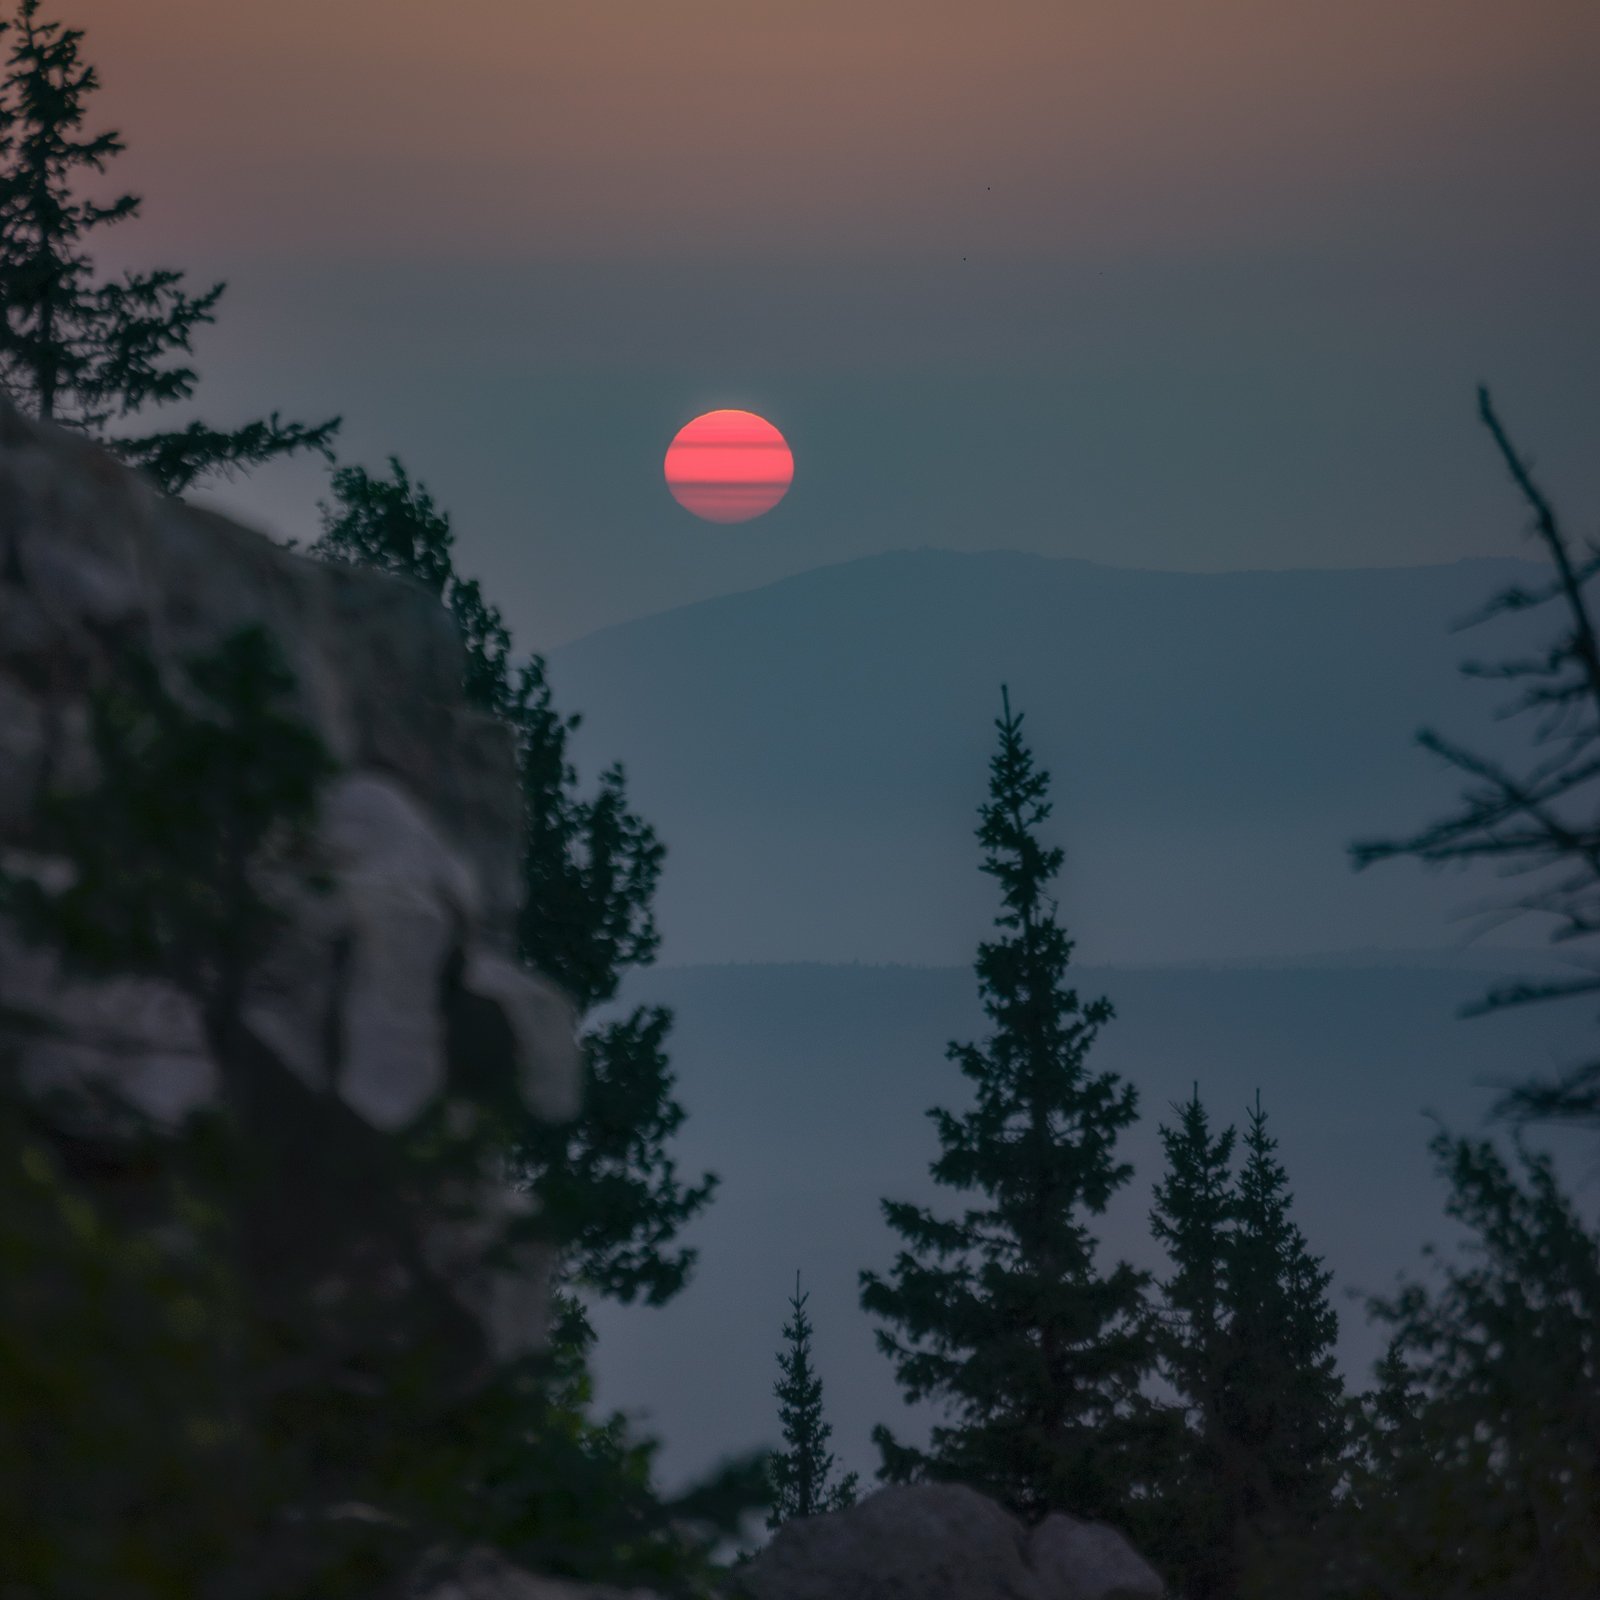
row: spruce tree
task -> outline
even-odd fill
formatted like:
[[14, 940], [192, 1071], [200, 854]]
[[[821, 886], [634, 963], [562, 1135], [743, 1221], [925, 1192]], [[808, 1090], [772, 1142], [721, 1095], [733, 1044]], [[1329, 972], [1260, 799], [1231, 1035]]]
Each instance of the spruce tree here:
[[331, 474], [333, 504], [320, 504], [321, 534], [309, 552], [315, 556], [401, 576], [420, 585], [439, 598], [454, 618], [467, 656], [464, 689], [470, 703], [503, 718], [512, 718], [519, 706], [517, 679], [510, 662], [511, 638], [497, 609], [484, 601], [478, 581], [462, 579], [454, 570], [454, 535], [448, 515], [440, 510], [425, 486], [413, 482], [399, 458], [390, 457], [388, 477], [375, 477], [359, 466], [340, 467]]
[[1287, 1543], [1302, 1539], [1328, 1509], [1343, 1466], [1349, 1418], [1333, 1355], [1338, 1323], [1326, 1297], [1330, 1279], [1290, 1216], [1292, 1201], [1259, 1100], [1249, 1114], [1241, 1171], [1233, 1175], [1234, 1128], [1213, 1134], [1196, 1090], [1173, 1126], [1160, 1129], [1168, 1167], [1156, 1191], [1151, 1229], [1172, 1262], [1159, 1338], [1161, 1370], [1177, 1397], [1183, 1426], [1155, 1478], [1156, 1513], [1150, 1517], [1150, 1542], [1190, 1600], [1234, 1600]]
[[963, 1112], [931, 1110], [942, 1152], [929, 1169], [937, 1183], [968, 1199], [953, 1217], [902, 1202], [884, 1202], [885, 1217], [904, 1243], [889, 1274], [862, 1273], [862, 1304], [884, 1321], [877, 1342], [892, 1359], [907, 1402], [933, 1399], [945, 1412], [925, 1451], [897, 1442], [885, 1427], [875, 1431], [887, 1479], [956, 1479], [983, 1490], [1030, 1519], [1058, 1508], [1086, 1515], [1122, 1515], [1136, 1474], [1132, 1424], [1153, 1353], [1142, 1300], [1147, 1277], [1123, 1262], [1101, 1271], [1091, 1225], [1132, 1172], [1115, 1154], [1116, 1137], [1136, 1119], [1136, 1091], [1112, 1073], [1091, 1071], [1087, 1054], [1112, 1008], [1104, 998], [1084, 1001], [1066, 979], [1072, 948], [1048, 891], [1064, 857], [1037, 837], [1050, 814], [1048, 773], [1037, 767], [1004, 691], [998, 750], [991, 762], [989, 800], [980, 810], [984, 869], [1000, 886], [999, 936], [979, 946], [975, 973], [993, 1031], [983, 1043], [953, 1043], [947, 1052], [973, 1087], [973, 1104]]
[[1558, 1180], [1549, 1157], [1518, 1146], [1514, 1161], [1488, 1141], [1461, 1139], [1441, 1130], [1430, 1146], [1449, 1187], [1448, 1214], [1467, 1231], [1460, 1251], [1433, 1251], [1431, 1280], [1411, 1280], [1369, 1307], [1391, 1336], [1364, 1414], [1350, 1490], [1281, 1592], [1312, 1593], [1334, 1600], [1589, 1600], [1600, 1591], [1600, 1237]]
[[833, 1483], [834, 1455], [826, 1448], [832, 1429], [823, 1416], [822, 1383], [812, 1364], [812, 1327], [805, 1308], [809, 1296], [801, 1291], [798, 1272], [794, 1296], [790, 1299], [791, 1317], [782, 1330], [786, 1346], [777, 1356], [781, 1377], [774, 1389], [785, 1448], [769, 1460], [773, 1497], [767, 1527], [775, 1530], [788, 1520], [846, 1508], [855, 1502], [859, 1479], [853, 1472]]
[[142, 434], [123, 432], [128, 419], [146, 410], [190, 398], [198, 376], [186, 362], [196, 328], [211, 322], [226, 285], [218, 283], [195, 295], [184, 287], [184, 274], [167, 268], [98, 280], [87, 245], [97, 231], [136, 218], [142, 201], [129, 193], [105, 203], [83, 198], [79, 187], [125, 149], [118, 133], [83, 134], [89, 98], [99, 86], [96, 70], [82, 59], [83, 32], [42, 18], [40, 0], [20, 0], [13, 20], [0, 26], [11, 37], [0, 90], [0, 388], [26, 411], [89, 434], [147, 473], [169, 494], [182, 493], [207, 474], [244, 468], [307, 449], [329, 455], [337, 418], [312, 426], [271, 417], [222, 431], [196, 421], [181, 429]]
[[[613, 999], [626, 971], [651, 962], [659, 942], [651, 906], [665, 851], [653, 831], [631, 808], [622, 766], [607, 767], [592, 795], [584, 796], [567, 749], [581, 719], [556, 711], [541, 657], [514, 664], [508, 628], [476, 583], [455, 571], [451, 519], [393, 457], [386, 477], [353, 466], [337, 470], [313, 554], [406, 576], [436, 594], [454, 616], [466, 647], [468, 697], [506, 723], [516, 744], [524, 820], [523, 905], [517, 928], [520, 957], [563, 985], [583, 1015]], [[681, 1179], [668, 1147], [683, 1119], [667, 1051], [672, 1014], [660, 1006], [639, 1006], [584, 1031], [584, 1110], [572, 1125], [529, 1125], [516, 1157], [540, 1197], [542, 1214], [568, 1249], [569, 1280], [624, 1302], [662, 1303], [683, 1287], [695, 1253], [674, 1243], [681, 1227], [707, 1205], [717, 1181], [708, 1173], [692, 1184]], [[570, 1304], [565, 1325], [570, 1339], [586, 1345], [589, 1333], [580, 1309]]]
[[1258, 1096], [1248, 1115], [1236, 1193], [1235, 1224], [1226, 1258], [1224, 1302], [1227, 1316], [1220, 1400], [1221, 1431], [1228, 1444], [1227, 1496], [1241, 1568], [1276, 1542], [1303, 1537], [1329, 1509], [1341, 1475], [1350, 1417], [1334, 1353], [1339, 1324], [1327, 1296], [1331, 1278], [1291, 1217], [1292, 1197]]
[[1223, 1398], [1229, 1255], [1237, 1209], [1231, 1166], [1236, 1133], [1232, 1126], [1213, 1135], [1196, 1086], [1189, 1102], [1175, 1107], [1178, 1125], [1159, 1129], [1166, 1160], [1166, 1173], [1154, 1192], [1151, 1231], [1167, 1252], [1173, 1270], [1161, 1287], [1165, 1307], [1156, 1332], [1160, 1371], [1177, 1397], [1182, 1425], [1166, 1438], [1155, 1486], [1157, 1504], [1148, 1538], [1165, 1563], [1181, 1574], [1187, 1600], [1221, 1600], [1235, 1583], [1226, 1473], [1231, 1451], [1223, 1432]]

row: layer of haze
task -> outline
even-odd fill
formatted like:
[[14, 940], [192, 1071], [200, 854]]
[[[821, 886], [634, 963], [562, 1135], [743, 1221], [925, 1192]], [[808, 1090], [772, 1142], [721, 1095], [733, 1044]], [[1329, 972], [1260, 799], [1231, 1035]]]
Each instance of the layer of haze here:
[[[862, 553], [919, 545], [1027, 549], [1127, 565], [1197, 569], [1414, 563], [1517, 551], [1519, 514], [1471, 418], [1472, 384], [1488, 378], [1562, 499], [1579, 508], [1600, 499], [1600, 323], [1591, 310], [1600, 264], [1600, 11], [1584, 0], [1361, 0], [1329, 8], [1271, 0], [874, 0], [874, 4], [466, 0], [445, 10], [407, 0], [289, 0], [243, 9], [197, 0], [81, 0], [71, 7], [106, 84], [98, 108], [130, 141], [116, 176], [147, 196], [146, 219], [122, 236], [128, 259], [171, 262], [233, 286], [199, 352], [211, 413], [345, 413], [344, 457], [376, 466], [394, 450], [456, 516], [464, 567], [482, 574], [529, 646], [549, 647], [610, 622]], [[795, 444], [797, 485], [776, 513], [744, 528], [708, 529], [674, 506], [659, 479], [663, 446], [688, 416], [722, 404], [760, 410]], [[287, 534], [309, 531], [320, 475], [291, 467], [218, 491], [222, 503]]]
[[[1404, 744], [1417, 719], [1471, 736], [1479, 712], [1449, 676], [1463, 645], [1442, 631], [1495, 573], [1188, 580], [994, 556], [871, 556], [923, 546], [1081, 558], [1117, 569], [1389, 568], [1523, 554], [1523, 511], [1473, 417], [1473, 385], [1486, 379], [1579, 534], [1600, 510], [1600, 5], [1584, 0], [872, 0], [267, 0], [59, 0], [104, 76], [98, 110], [131, 144], [115, 175], [148, 201], [119, 248], [233, 286], [199, 351], [209, 415], [346, 415], [342, 456], [375, 467], [396, 451], [455, 516], [461, 563], [507, 611], [523, 647], [548, 648], [563, 707], [589, 712], [583, 760], [626, 759], [641, 807], [668, 839], [663, 961], [642, 994], [680, 1006], [684, 1172], [723, 1171], [725, 1194], [690, 1236], [704, 1251], [695, 1283], [659, 1320], [602, 1315], [601, 1403], [648, 1407], [674, 1477], [771, 1435], [771, 1355], [795, 1264], [817, 1288], [818, 1345], [845, 1463], [870, 1469], [866, 1425], [901, 1419], [856, 1300], [855, 1272], [887, 1250], [876, 1198], [916, 1193], [933, 1146], [919, 1108], [956, 1090], [943, 1043], [981, 1026], [966, 965], [994, 904], [970, 835], [1004, 672], [1057, 779], [1067, 918], [1086, 961], [1277, 960], [1358, 944], [1383, 968], [1401, 945], [1453, 939], [1454, 884], [1346, 871], [1349, 838], [1412, 827], [1445, 811], [1453, 786]], [[1106, 973], [1122, 1012], [1103, 1049], [1146, 1095], [1123, 1238], [1142, 1238], [1156, 1116], [1197, 1077], [1226, 1118], [1264, 1086], [1311, 1241], [1349, 1287], [1378, 1288], [1440, 1225], [1421, 1105], [1473, 1125], [1483, 1075], [1561, 1066], [1568, 1034], [1450, 1020], [1475, 970]], [[667, 495], [660, 457], [684, 420], [723, 405], [769, 416], [795, 448], [795, 487], [769, 517], [728, 529], [696, 521]], [[313, 533], [321, 472], [292, 466], [217, 491], [221, 503], [288, 536]], [[670, 968], [726, 958], [941, 960], [947, 969]], [[643, 624], [629, 619], [804, 572], [805, 579]], [[1341, 1297], [1352, 1373], [1374, 1344]]]

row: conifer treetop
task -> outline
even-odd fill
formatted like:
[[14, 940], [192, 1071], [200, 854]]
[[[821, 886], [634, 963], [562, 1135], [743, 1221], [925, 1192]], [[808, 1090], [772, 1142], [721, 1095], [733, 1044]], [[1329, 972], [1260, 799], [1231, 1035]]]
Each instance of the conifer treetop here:
[[217, 429], [195, 419], [178, 428], [146, 434], [125, 433], [121, 425], [140, 412], [191, 398], [198, 374], [187, 361], [196, 329], [213, 321], [224, 283], [191, 294], [181, 272], [166, 267], [99, 279], [86, 243], [98, 230], [137, 218], [142, 199], [127, 192], [107, 202], [83, 197], [80, 185], [101, 176], [125, 147], [118, 132], [84, 133], [88, 99], [100, 86], [96, 69], [82, 57], [83, 31], [42, 17], [40, 0], [19, 0], [14, 19], [0, 24], [10, 43], [0, 80], [0, 389], [25, 411], [92, 436], [176, 496], [209, 474], [233, 472], [307, 449], [330, 458], [337, 417], [315, 425], [283, 421], [277, 412], [234, 429]]
[[784, 1445], [770, 1460], [773, 1501], [767, 1524], [773, 1531], [791, 1519], [845, 1508], [855, 1502], [858, 1478], [853, 1472], [834, 1482], [834, 1455], [826, 1448], [833, 1430], [823, 1417], [822, 1382], [812, 1363], [812, 1326], [805, 1307], [810, 1296], [801, 1290], [801, 1275], [797, 1269], [794, 1295], [789, 1300], [791, 1314], [783, 1329], [785, 1345], [777, 1357], [781, 1375], [774, 1387]]
[[1066, 981], [1072, 947], [1048, 890], [1065, 857], [1037, 834], [1050, 815], [1049, 779], [1022, 738], [1022, 721], [1004, 688], [987, 801], [979, 808], [982, 867], [1001, 887], [995, 937], [980, 943], [974, 968], [992, 1032], [981, 1042], [953, 1042], [946, 1051], [972, 1087], [968, 1108], [930, 1110], [941, 1150], [929, 1169], [937, 1183], [960, 1194], [965, 1205], [954, 1217], [904, 1202], [884, 1201], [884, 1216], [903, 1242], [889, 1274], [862, 1273], [862, 1305], [883, 1321], [876, 1334], [908, 1401], [932, 1399], [946, 1409], [926, 1451], [901, 1445], [882, 1427], [875, 1432], [887, 1478], [964, 1480], [1030, 1517], [1056, 1509], [1091, 1515], [1114, 1513], [1128, 1484], [1127, 1428], [1153, 1355], [1142, 1306], [1146, 1276], [1123, 1262], [1102, 1271], [1090, 1224], [1132, 1172], [1114, 1153], [1118, 1134], [1137, 1117], [1137, 1092], [1113, 1073], [1091, 1071], [1087, 1054], [1112, 1009], [1104, 997], [1086, 1001]]
[[1231, 1126], [1214, 1135], [1196, 1083], [1189, 1101], [1171, 1107], [1177, 1114], [1177, 1126], [1161, 1126], [1159, 1135], [1166, 1158], [1166, 1171], [1155, 1189], [1150, 1224], [1153, 1237], [1166, 1247], [1173, 1271], [1162, 1287], [1167, 1309], [1179, 1324], [1163, 1342], [1163, 1361], [1178, 1390], [1204, 1403], [1204, 1391], [1214, 1380], [1215, 1345], [1224, 1317], [1227, 1253], [1238, 1208], [1232, 1177], [1232, 1158], [1237, 1135]]

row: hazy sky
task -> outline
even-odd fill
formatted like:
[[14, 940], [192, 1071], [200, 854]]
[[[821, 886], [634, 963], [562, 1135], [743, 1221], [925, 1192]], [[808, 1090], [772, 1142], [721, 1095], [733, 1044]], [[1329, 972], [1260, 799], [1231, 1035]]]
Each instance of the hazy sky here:
[[[1270, 0], [611, 0], [284, 0], [251, 8], [198, 0], [73, 0], [105, 84], [98, 109], [130, 142], [117, 176], [147, 196], [145, 219], [119, 241], [129, 257], [230, 279], [220, 324], [199, 347], [207, 410], [230, 419], [267, 408], [347, 416], [343, 455], [373, 465], [396, 450], [456, 516], [464, 566], [482, 574], [529, 646], [551, 646], [604, 623], [857, 554], [901, 546], [1011, 547], [1137, 566], [1196, 568], [1413, 563], [1516, 551], [1519, 513], [1472, 419], [1472, 384], [1488, 378], [1560, 498], [1580, 513], [1600, 503], [1600, 162], [1600, 9], [1589, 0], [1344, 0], [1333, 6]], [[776, 513], [731, 530], [696, 522], [665, 493], [659, 459], [680, 423], [718, 404], [756, 408], [785, 430], [797, 454], [796, 487]], [[318, 475], [285, 468], [223, 491], [223, 502], [286, 533], [310, 531]]]
[[[129, 140], [115, 178], [146, 197], [145, 219], [118, 236], [125, 259], [229, 280], [219, 326], [201, 336], [202, 410], [223, 424], [263, 413], [346, 417], [342, 457], [376, 467], [394, 451], [455, 516], [462, 564], [505, 609], [523, 648], [553, 648], [605, 625], [855, 557], [916, 546], [1025, 551], [1159, 570], [1393, 566], [1522, 553], [1523, 512], [1473, 415], [1483, 379], [1579, 533], [1600, 517], [1600, 0], [184, 0], [45, 0], [85, 28], [105, 85], [95, 118]], [[954, 575], [942, 610], [896, 571], [1037, 564], [937, 557], [806, 579], [755, 600], [649, 624], [558, 657], [557, 698], [590, 714], [580, 759], [624, 757], [639, 805], [668, 841], [663, 958], [966, 960], [993, 907], [971, 835], [1002, 672], [1057, 778], [1067, 917], [1086, 960], [1303, 959], [1313, 949], [1423, 942], [1391, 909], [1412, 879], [1349, 877], [1345, 845], [1441, 815], [1454, 785], [1406, 787], [1410, 718], [1461, 705], [1438, 688], [1460, 651], [1425, 596], [1478, 585], [1473, 571], [1322, 580], [1068, 578], [1011, 584]], [[601, 1404], [653, 1404], [682, 1465], [770, 1429], [771, 1352], [797, 1252], [844, 1244], [804, 1260], [845, 1459], [868, 1466], [861, 1424], [885, 1417], [885, 1372], [853, 1307], [878, 1195], [920, 1175], [932, 1148], [916, 1107], [955, 1089], [939, 1062], [971, 985], [859, 970], [818, 984], [750, 970], [648, 979], [682, 1011], [686, 1172], [705, 1159], [730, 1179], [708, 1226], [702, 1276], [662, 1322], [603, 1323]], [[1409, 1109], [1504, 1058], [1446, 1032], [1457, 993], [1404, 975], [1401, 985], [1124, 973], [1108, 1048], [1157, 1109], [1200, 1075], [1225, 1106], [1265, 1083], [1314, 1240], [1350, 1284], [1437, 1228], [1416, 1214], [1425, 1128]], [[754, 408], [782, 428], [795, 450], [795, 486], [774, 513], [732, 528], [695, 521], [666, 491], [660, 461], [681, 423], [721, 405]], [[286, 536], [314, 534], [321, 469], [288, 466], [221, 489], [220, 503]], [[1350, 1198], [1351, 1133], [1389, 1104], [1364, 1148], [1383, 1178]], [[825, 1109], [846, 1185], [783, 1100]], [[731, 1405], [683, 1414], [709, 1352]], [[777, 1126], [806, 1160], [805, 1188], [767, 1147]], [[1536, 1031], [1511, 1072], [1559, 1063]], [[1274, 591], [1233, 605], [1188, 596], [1204, 589]], [[729, 1307], [751, 1319], [733, 1360]], [[1185, 591], [1160, 616], [1151, 590]]]

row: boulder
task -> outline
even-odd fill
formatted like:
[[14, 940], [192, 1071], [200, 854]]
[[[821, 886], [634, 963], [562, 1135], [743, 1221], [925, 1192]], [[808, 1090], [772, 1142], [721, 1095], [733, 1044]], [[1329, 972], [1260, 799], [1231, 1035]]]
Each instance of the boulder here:
[[473, 1551], [446, 1578], [414, 1584], [410, 1600], [658, 1600], [651, 1591], [640, 1589], [626, 1590], [531, 1574], [509, 1564], [491, 1551]]
[[970, 1488], [950, 1483], [884, 1488], [848, 1509], [790, 1522], [738, 1575], [753, 1600], [1163, 1600], [1162, 1581], [1120, 1533], [1107, 1526], [1055, 1514], [1031, 1531], [997, 1504]]
[[1029, 1539], [1029, 1557], [1041, 1595], [1052, 1600], [1159, 1600], [1166, 1590], [1157, 1574], [1122, 1534], [1106, 1524], [1079, 1519], [1062, 1513], [1053, 1513], [1034, 1529]]

